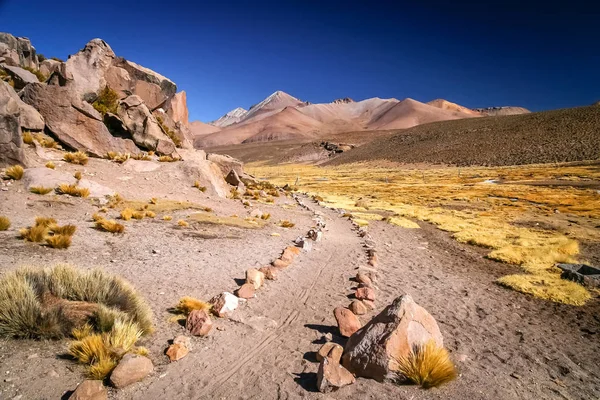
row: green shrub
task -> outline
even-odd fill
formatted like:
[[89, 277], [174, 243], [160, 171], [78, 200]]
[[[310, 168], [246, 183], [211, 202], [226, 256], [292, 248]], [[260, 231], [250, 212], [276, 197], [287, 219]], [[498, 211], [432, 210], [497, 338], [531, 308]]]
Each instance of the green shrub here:
[[99, 93], [98, 97], [92, 104], [95, 109], [103, 115], [110, 112], [111, 113], [116, 114], [118, 105], [119, 96], [117, 92], [107, 86]]

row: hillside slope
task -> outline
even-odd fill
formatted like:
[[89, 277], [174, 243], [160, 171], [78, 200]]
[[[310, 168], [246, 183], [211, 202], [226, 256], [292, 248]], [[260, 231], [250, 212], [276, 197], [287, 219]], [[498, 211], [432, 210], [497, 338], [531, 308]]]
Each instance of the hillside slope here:
[[379, 139], [337, 157], [327, 164], [336, 165], [348, 163], [382, 160], [404, 163], [421, 163], [467, 165], [517, 165], [521, 164], [594, 160], [600, 159], [600, 108], [596, 106], [583, 107], [517, 115], [465, 119], [427, 124], [397, 132], [389, 137]]

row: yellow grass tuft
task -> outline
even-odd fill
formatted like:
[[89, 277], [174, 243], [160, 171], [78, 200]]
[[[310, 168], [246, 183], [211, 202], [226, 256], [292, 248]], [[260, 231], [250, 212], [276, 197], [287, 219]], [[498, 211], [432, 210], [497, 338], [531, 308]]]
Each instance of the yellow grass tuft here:
[[170, 221], [174, 218], [173, 217], [169, 215], [165, 215], [164, 217], [163, 215], [163, 220], [166, 221]]
[[281, 220], [278, 225], [284, 228], [291, 228], [295, 226], [295, 223], [291, 222], [287, 220]]
[[52, 224], [48, 226], [50, 231], [51, 232], [56, 235], [66, 235], [71, 236], [76, 232], [77, 228], [75, 225], [68, 224], [68, 225], [61, 226], [54, 224]]
[[34, 227], [23, 228], [19, 230], [20, 237], [24, 239], [31, 242], [43, 242], [48, 234], [48, 228], [44, 226], [32, 226]]
[[41, 133], [39, 133], [35, 135], [35, 139], [42, 147], [47, 148], [57, 148], [59, 147], [57, 142], [53, 139]]
[[167, 155], [162, 155], [164, 156], [160, 156], [158, 159], [159, 162], [174, 162], [182, 160], [178, 157], [174, 157]]
[[415, 222], [405, 218], [393, 216], [385, 220], [389, 223], [403, 228], [412, 229], [420, 229], [420, 226]]
[[86, 165], [88, 162], [89, 158], [86, 153], [81, 151], [67, 153], [63, 156], [63, 160], [70, 163], [80, 165]]
[[50, 169], [55, 169], [55, 165], [52, 161], [48, 161], [45, 165], [45, 167], [49, 168]]
[[262, 227], [265, 223], [262, 221], [249, 218], [250, 219], [241, 219], [237, 216], [217, 216], [212, 214], [204, 213], [194, 213], [189, 216], [189, 219], [197, 223], [204, 224], [229, 226], [248, 229], [254, 229]]
[[126, 208], [120, 212], [120, 218], [126, 221], [130, 220], [132, 218], [135, 211], [134, 210], [130, 208]]
[[23, 130], [22, 133], [22, 138], [24, 143], [30, 145], [32, 145], [34, 142], [34, 138], [31, 132], [26, 130]]
[[145, 214], [145, 212], [143, 211], [134, 211], [132, 214], [132, 218], [137, 219], [135, 220], [140, 220], [144, 218]]
[[156, 205], [158, 203], [158, 199], [154, 197], [150, 199], [150, 204]]
[[53, 191], [53, 188], [49, 187], [37, 186], [31, 186], [29, 190], [31, 193], [43, 195], [47, 194]]
[[57, 234], [50, 236], [46, 237], [46, 242], [50, 247], [58, 249], [64, 249], [68, 248], [71, 244], [72, 240], [72, 236], [71, 235], [63, 234]]
[[136, 355], [143, 356], [147, 357], [149, 355], [149, 351], [146, 347], [140, 346], [138, 347], [136, 347], [133, 351]]
[[13, 165], [15, 166], [8, 167], [5, 172], [6, 176], [10, 179], [14, 180], [18, 180], [22, 179], [24, 172], [24, 170], [22, 166], [18, 165]]
[[186, 296], [181, 298], [179, 302], [175, 308], [177, 311], [182, 313], [187, 314], [194, 310], [200, 310], [208, 312], [210, 311], [212, 307], [211, 304], [194, 298], [192, 297]]
[[74, 174], [74, 178], [79, 181], [82, 177], [82, 173], [80, 171], [76, 171]]
[[9, 229], [11, 225], [11, 223], [8, 217], [4, 216], [0, 216], [0, 231], [5, 231]]
[[177, 224], [181, 227], [188, 227], [189, 225], [189, 223], [182, 219], [178, 220]]
[[398, 364], [398, 371], [408, 380], [421, 386], [426, 389], [439, 386], [456, 378], [457, 374], [454, 364], [452, 362], [446, 349], [437, 345], [432, 339], [424, 345], [418, 345], [414, 347], [408, 357], [398, 357], [394, 359]]
[[35, 218], [35, 226], [39, 226], [48, 227], [57, 223], [56, 219], [48, 217], [39, 217], [39, 216]]
[[264, 213], [261, 215], [261, 219], [264, 220], [268, 220], [271, 216], [271, 214], [269, 213]]
[[145, 212], [145, 217], [151, 218], [155, 218], [156, 217], [156, 213], [152, 211], [148, 210], [146, 211]]
[[201, 185], [199, 181], [196, 180], [193, 185], [193, 187], [197, 188], [202, 192], [204, 192], [208, 189], [206, 187]]
[[521, 292], [530, 294], [540, 298], [566, 304], [580, 306], [585, 304], [591, 297], [590, 293], [582, 286], [574, 282], [567, 280], [561, 278], [559, 274], [545, 273], [539, 273], [537, 274], [518, 274], [505, 276], [496, 281], [501, 285]]
[[79, 327], [74, 328], [71, 333], [71, 334], [74, 338], [78, 340], [82, 340], [84, 338], [93, 334], [94, 332], [94, 328], [88, 323], [85, 324]]
[[105, 231], [112, 233], [123, 233], [125, 229], [124, 225], [118, 223], [114, 220], [111, 220], [101, 219], [96, 221], [96, 228]]
[[133, 159], [136, 160], [147, 161], [151, 161], [151, 155], [147, 153], [143, 152], [143, 153], [134, 154], [129, 157]]
[[97, 213], [94, 213], [92, 216], [92, 220], [95, 222], [100, 221], [104, 219], [104, 216], [101, 215]]
[[65, 194], [76, 197], [82, 197], [84, 198], [89, 196], [90, 192], [88, 188], [79, 187], [75, 184], [61, 184], [54, 190], [59, 194]]

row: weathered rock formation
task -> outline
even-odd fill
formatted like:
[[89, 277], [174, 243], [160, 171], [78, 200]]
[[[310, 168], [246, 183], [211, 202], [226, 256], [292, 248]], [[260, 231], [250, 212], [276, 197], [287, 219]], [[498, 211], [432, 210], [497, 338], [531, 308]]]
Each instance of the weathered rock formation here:
[[4, 33], [0, 32], [0, 63], [4, 63], [11, 66], [27, 67], [37, 69], [38, 67], [38, 61], [35, 48], [31, 44], [30, 39], [23, 37], [16, 37], [8, 33]]
[[31, 72], [20, 67], [16, 66], [11, 66], [4, 64], [0, 64], [0, 69], [9, 75], [13, 79], [15, 89], [19, 90], [23, 88], [30, 83], [35, 83], [39, 82], [38, 78]]
[[22, 164], [24, 160], [23, 143], [21, 135], [20, 118], [20, 111], [18, 102], [9, 96], [0, 96], [0, 166], [16, 164]]
[[20, 113], [19, 119], [21, 128], [33, 131], [42, 131], [45, 126], [44, 120], [40, 113], [33, 107], [23, 102], [10, 85], [5, 82], [0, 81], [0, 99], [7, 98], [9, 97], [16, 101], [18, 105]]

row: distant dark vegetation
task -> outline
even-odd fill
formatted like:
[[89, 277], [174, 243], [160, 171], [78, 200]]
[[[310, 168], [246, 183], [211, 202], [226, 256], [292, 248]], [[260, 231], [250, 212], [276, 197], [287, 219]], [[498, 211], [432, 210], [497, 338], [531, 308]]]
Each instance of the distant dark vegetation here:
[[385, 160], [402, 163], [416, 163], [495, 166], [592, 160], [600, 160], [600, 105], [517, 115], [465, 119], [432, 123], [394, 132], [334, 158], [325, 164], [332, 165], [366, 161]]

